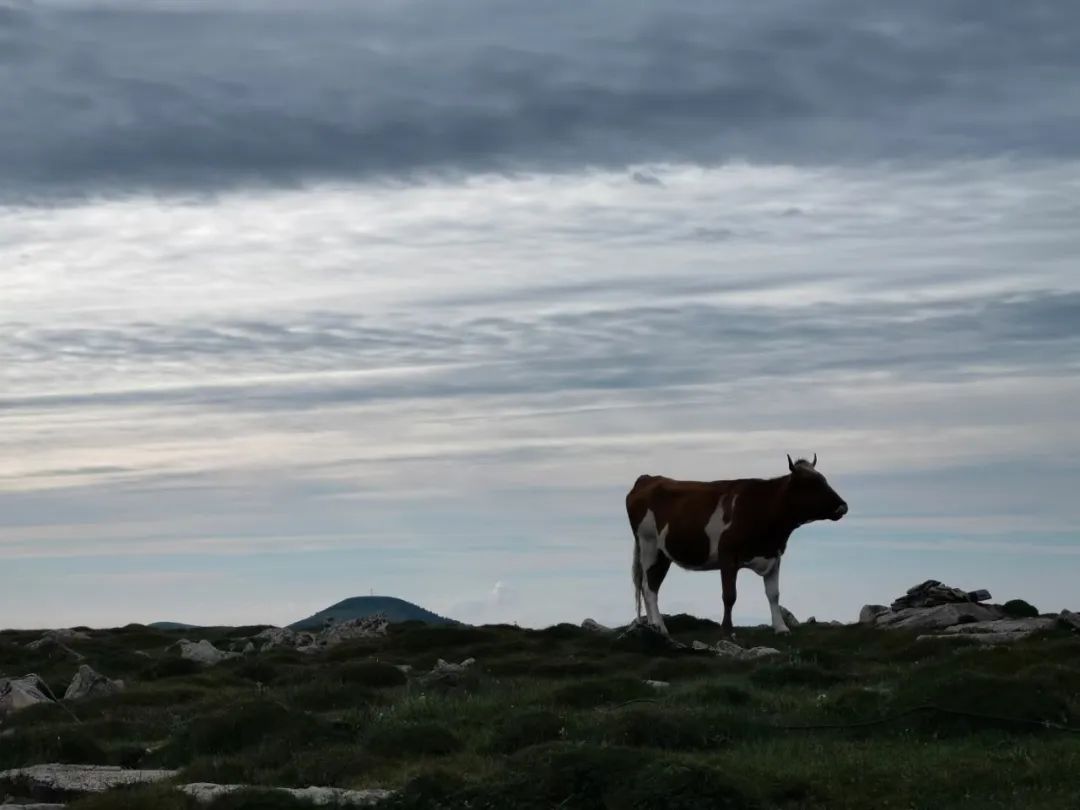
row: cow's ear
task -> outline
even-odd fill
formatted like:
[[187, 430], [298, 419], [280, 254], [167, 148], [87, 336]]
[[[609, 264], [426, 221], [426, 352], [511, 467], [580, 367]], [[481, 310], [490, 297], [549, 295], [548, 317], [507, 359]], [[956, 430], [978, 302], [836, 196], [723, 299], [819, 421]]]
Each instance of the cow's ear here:
[[794, 464], [790, 456], [790, 454], [787, 454], [787, 462], [788, 460], [789, 471], [793, 472], [795, 471]]
[[812, 467], [816, 468], [817, 460], [817, 455], [815, 452], [814, 455], [811, 465]]

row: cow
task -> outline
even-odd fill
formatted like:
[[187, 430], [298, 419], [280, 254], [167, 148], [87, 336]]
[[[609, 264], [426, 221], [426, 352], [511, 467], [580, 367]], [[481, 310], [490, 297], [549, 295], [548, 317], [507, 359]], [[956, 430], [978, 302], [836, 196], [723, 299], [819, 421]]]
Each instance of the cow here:
[[667, 630], [658, 606], [658, 593], [672, 562], [689, 571], [720, 570], [724, 611], [721, 627], [728, 638], [733, 636], [732, 609], [736, 599], [736, 580], [739, 570], [748, 567], [763, 578], [774, 630], [778, 633], [789, 633], [779, 602], [779, 572], [782, 556], [793, 531], [804, 524], [822, 520], [838, 521], [848, 512], [848, 506], [817, 469], [817, 453], [812, 460], [787, 458], [789, 474], [771, 479], [750, 478], [707, 482], [675, 480], [664, 476], [640, 475], [626, 497], [626, 508], [634, 536], [633, 579], [638, 620], [645, 602], [646, 622], [667, 636]]

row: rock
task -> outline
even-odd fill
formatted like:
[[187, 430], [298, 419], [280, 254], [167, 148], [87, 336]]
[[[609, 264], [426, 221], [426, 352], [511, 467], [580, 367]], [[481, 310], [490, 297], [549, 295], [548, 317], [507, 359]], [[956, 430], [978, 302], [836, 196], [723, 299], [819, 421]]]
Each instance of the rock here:
[[413, 667], [408, 664], [399, 664], [395, 665], [397, 669], [403, 673], [403, 674], [408, 675], [412, 672]]
[[657, 680], [645, 680], [644, 683], [649, 686], [659, 691], [665, 690], [671, 686], [670, 682], [663, 681]]
[[0, 717], [40, 703], [52, 702], [48, 687], [41, 678], [34, 674], [29, 674], [19, 678], [0, 678]]
[[1066, 609], [1061, 611], [1058, 617], [1058, 621], [1065, 626], [1076, 630], [1080, 630], [1080, 613], [1073, 612]]
[[762, 646], [746, 649], [741, 657], [745, 660], [753, 660], [776, 655], [782, 654], [780, 650], [769, 647]]
[[283, 647], [294, 648], [298, 645], [299, 635], [288, 628], [270, 627], [259, 632], [250, 640], [262, 651], [266, 651], [275, 647]]
[[316, 806], [337, 805], [366, 806], [374, 805], [387, 799], [393, 795], [393, 791], [376, 789], [358, 790], [348, 790], [339, 788], [319, 787], [293, 788], [267, 788], [259, 786], [231, 785], [219, 785], [207, 783], [193, 783], [179, 786], [179, 790], [202, 804], [209, 804], [224, 796], [237, 791], [254, 789], [280, 791], [302, 801], [306, 801]]
[[252, 655], [257, 651], [254, 643], [249, 640], [244, 646], [241, 652], [242, 655]]
[[610, 628], [600, 624], [591, 618], [587, 618], [582, 623], [581, 628], [587, 631], [605, 634], [615, 632]]
[[944, 633], [948, 635], [965, 635], [969, 636], [978, 635], [1009, 634], [1011, 640], [1017, 640], [1028, 637], [1034, 633], [1051, 629], [1057, 624], [1057, 618], [1036, 617], [1019, 619], [1000, 619], [996, 620], [961, 624], [945, 628]]
[[765, 647], [744, 648], [733, 642], [725, 640], [721, 640], [711, 646], [699, 641], [693, 642], [693, 649], [703, 651], [709, 651], [719, 656], [741, 660], [754, 660], [782, 653], [775, 648]]
[[969, 602], [944, 604], [927, 608], [908, 608], [897, 611], [889, 611], [875, 616], [873, 623], [877, 626], [894, 629], [929, 630], [942, 629], [967, 622], [983, 622], [1006, 618], [1000, 608]]
[[65, 810], [66, 805], [62, 804], [48, 803], [14, 804], [6, 804], [0, 804], [0, 810]]
[[330, 647], [346, 641], [361, 638], [372, 638], [385, 636], [388, 630], [389, 622], [384, 614], [380, 613], [369, 616], [346, 620], [332, 624], [319, 634], [318, 641], [322, 646]]
[[974, 641], [984, 645], [1011, 644], [1029, 637], [1031, 633], [1021, 632], [1000, 632], [998, 633], [964, 634], [926, 634], [917, 636], [916, 641], [931, 640], [961, 640]]
[[888, 607], [883, 605], [869, 604], [863, 606], [859, 615], [859, 623], [864, 624], [873, 624], [878, 616], [890, 612]]
[[33, 791], [52, 791], [66, 793], [98, 793], [118, 787], [156, 782], [173, 777], [178, 772], [171, 770], [126, 770], [116, 766], [60, 764], [41, 764], [0, 772], [0, 782], [18, 780]]
[[782, 606], [781, 605], [780, 610], [785, 623], [790, 628], [798, 627], [801, 623], [790, 610]]
[[475, 659], [469, 658], [458, 664], [448, 662], [442, 659], [438, 659], [436, 664], [430, 672], [421, 676], [420, 680], [424, 685], [455, 687], [460, 685], [467, 672], [475, 663]]
[[805, 623], [809, 625], [810, 624], [816, 624], [817, 622], [816, 616], [812, 616], [807, 619]]
[[637, 619], [620, 632], [617, 636], [617, 640], [624, 642], [631, 642], [636, 646], [640, 646], [647, 651], [676, 650], [687, 650], [688, 646], [663, 633], [643, 619]]
[[79, 668], [64, 695], [64, 700], [76, 700], [91, 697], [105, 696], [117, 693], [124, 689], [124, 681], [114, 681], [98, 673], [87, 665], [83, 664]]
[[226, 652], [218, 649], [209, 641], [204, 639], [194, 643], [185, 639], [177, 642], [181, 657], [205, 665], [214, 665], [226, 660], [240, 656], [234, 652]]
[[907, 590], [905, 595], [893, 601], [890, 608], [894, 611], [900, 611], [907, 608], [922, 607], [933, 607], [946, 604], [963, 603], [974, 603], [990, 599], [990, 593], [984, 589], [969, 592], [961, 589], [945, 585], [936, 580], [928, 580]]

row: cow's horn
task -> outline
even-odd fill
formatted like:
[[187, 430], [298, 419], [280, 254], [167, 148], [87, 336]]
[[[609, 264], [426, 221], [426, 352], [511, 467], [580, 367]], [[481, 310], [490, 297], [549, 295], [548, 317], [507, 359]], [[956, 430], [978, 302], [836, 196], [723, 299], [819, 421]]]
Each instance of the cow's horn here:
[[814, 453], [813, 461], [811, 462], [811, 466], [816, 468], [817, 460], [817, 455], [818, 454]]
[[789, 470], [793, 472], [794, 470], [794, 464], [791, 458], [790, 454], [787, 454], [787, 458], [789, 466]]

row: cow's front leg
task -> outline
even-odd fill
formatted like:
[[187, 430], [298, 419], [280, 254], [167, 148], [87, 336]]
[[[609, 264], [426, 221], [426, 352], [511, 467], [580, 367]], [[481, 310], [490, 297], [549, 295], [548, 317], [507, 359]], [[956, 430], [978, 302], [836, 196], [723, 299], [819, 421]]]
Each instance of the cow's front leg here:
[[736, 579], [739, 568], [735, 565], [729, 565], [721, 568], [722, 592], [724, 611], [721, 625], [723, 634], [727, 638], [733, 638], [733, 634], [732, 610], [737, 598], [736, 585]]
[[776, 557], [774, 564], [763, 574], [765, 592], [770, 606], [772, 625], [775, 632], [779, 634], [785, 634], [791, 632], [785, 622], [779, 601], [779, 583], [780, 557]]

